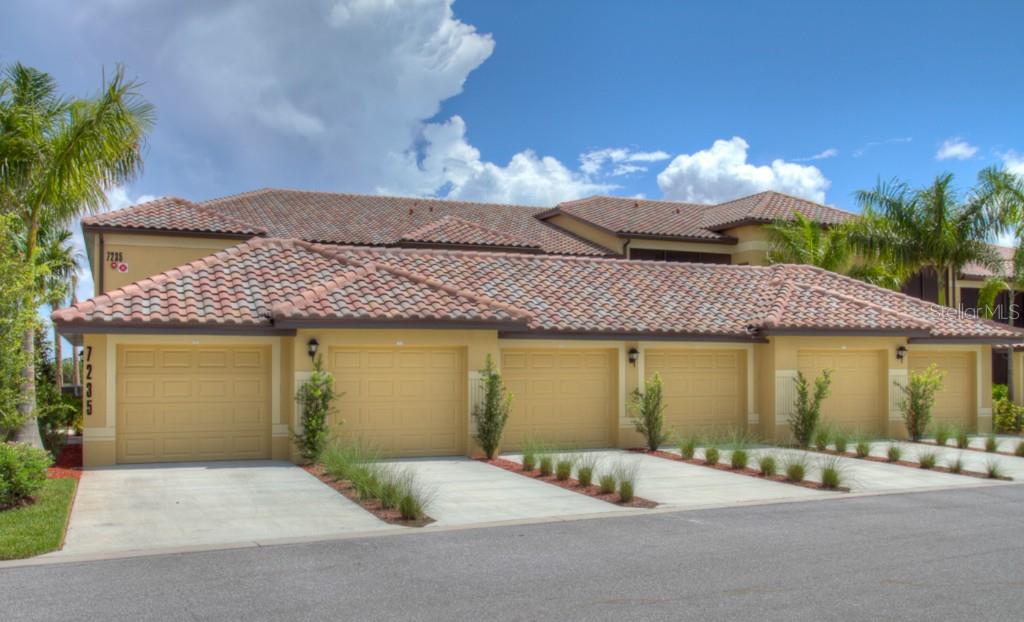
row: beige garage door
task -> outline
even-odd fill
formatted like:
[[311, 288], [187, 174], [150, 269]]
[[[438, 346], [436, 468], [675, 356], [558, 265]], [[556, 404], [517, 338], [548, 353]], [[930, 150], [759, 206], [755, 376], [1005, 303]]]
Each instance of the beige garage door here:
[[270, 457], [270, 349], [265, 347], [205, 346], [132, 346], [118, 346], [116, 449], [118, 463], [245, 459], [264, 459]]
[[618, 415], [616, 350], [592, 349], [565, 350], [561, 349], [508, 349], [501, 352], [501, 371], [507, 386], [514, 396], [513, 409], [507, 424], [502, 445], [505, 449], [516, 449], [528, 438], [545, 442], [569, 445], [576, 447], [606, 447], [610, 445], [612, 427]]
[[827, 368], [833, 370], [830, 396], [822, 404], [822, 421], [850, 432], [860, 431], [866, 434], [881, 434], [885, 429], [888, 414], [884, 412], [888, 393], [882, 377], [884, 370], [884, 351], [800, 351], [798, 355], [798, 369], [811, 383]]
[[940, 422], [969, 427], [973, 425], [975, 420], [975, 374], [974, 354], [969, 352], [910, 352], [908, 360], [908, 369], [913, 372], [924, 371], [930, 364], [935, 364], [944, 374], [942, 387], [937, 396], [932, 414], [934, 422]]
[[357, 439], [380, 450], [386, 456], [431, 456], [465, 454], [468, 417], [465, 397], [467, 382], [463, 350], [455, 348], [354, 348], [332, 347], [329, 352], [330, 370], [334, 375], [337, 389], [345, 394], [337, 399], [335, 417], [344, 420], [340, 431], [341, 437]]
[[656, 372], [661, 375], [666, 406], [665, 418], [668, 429], [682, 436], [695, 432], [723, 432], [742, 429], [745, 424], [745, 353], [731, 350], [649, 349], [645, 353], [644, 372], [649, 378]]

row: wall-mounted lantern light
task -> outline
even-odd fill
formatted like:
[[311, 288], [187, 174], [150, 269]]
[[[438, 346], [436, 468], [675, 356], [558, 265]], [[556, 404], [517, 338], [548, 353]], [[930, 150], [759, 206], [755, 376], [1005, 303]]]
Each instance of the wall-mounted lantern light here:
[[905, 357], [908, 349], [904, 346], [900, 345], [896, 350], [896, 357], [898, 361], [903, 361]]
[[639, 351], [635, 348], [631, 348], [628, 352], [628, 360], [631, 364], [635, 366], [639, 357]]
[[307, 346], [307, 352], [311, 359], [314, 359], [317, 353], [319, 344], [315, 338], [313, 338], [308, 341]]

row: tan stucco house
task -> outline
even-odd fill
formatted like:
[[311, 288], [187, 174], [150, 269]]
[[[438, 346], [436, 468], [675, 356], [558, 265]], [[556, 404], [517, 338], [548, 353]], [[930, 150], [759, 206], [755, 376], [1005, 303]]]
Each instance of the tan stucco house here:
[[786, 436], [796, 372], [814, 375], [834, 369], [833, 395], [823, 410], [827, 422], [876, 435], [902, 434], [896, 387], [911, 370], [937, 363], [947, 374], [935, 417], [983, 431], [991, 429], [991, 348], [1022, 337], [1007, 327], [808, 266], [764, 265], [768, 244], [760, 225], [799, 212], [824, 222], [840, 222], [848, 213], [776, 193], [763, 193], [717, 206], [597, 196], [548, 208], [282, 190], [262, 190], [198, 203], [170, 197], [85, 219], [83, 225], [97, 289], [96, 297], [52, 314], [56, 327], [85, 346], [85, 465], [217, 459], [294, 458], [290, 437], [297, 423], [294, 388], [310, 374], [314, 346], [344, 394], [336, 403], [337, 434], [374, 443], [392, 456], [473, 454], [470, 412], [486, 355], [493, 355], [516, 398], [504, 445], [512, 449], [528, 437], [587, 447], [639, 445], [626, 410], [627, 395], [654, 371], [664, 378], [669, 426], [677, 431], [738, 429], [769, 440]]

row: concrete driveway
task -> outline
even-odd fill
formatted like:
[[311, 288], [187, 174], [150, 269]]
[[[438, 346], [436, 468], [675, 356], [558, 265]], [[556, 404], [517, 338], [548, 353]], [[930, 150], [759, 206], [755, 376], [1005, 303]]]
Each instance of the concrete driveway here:
[[[617, 464], [634, 465], [638, 470], [636, 492], [638, 496], [657, 502], [659, 507], [690, 508], [723, 506], [814, 498], [822, 498], [843, 493], [814, 490], [727, 472], [622, 450], [592, 450], [585, 453], [596, 455], [598, 459], [595, 475], [607, 472]], [[515, 454], [501, 457], [520, 463], [521, 455]]]
[[637, 511], [619, 507], [613, 504], [523, 476], [480, 461], [457, 457], [395, 460], [390, 463], [413, 469], [419, 482], [434, 495], [426, 511], [436, 522], [427, 527], [470, 524], [501, 521], [572, 517], [612, 512]]
[[124, 466], [84, 471], [71, 516], [65, 546], [52, 556], [117, 553], [134, 551], [223, 545], [294, 538], [327, 537], [349, 533], [400, 528], [384, 523], [292, 463], [271, 461], [244, 461]]

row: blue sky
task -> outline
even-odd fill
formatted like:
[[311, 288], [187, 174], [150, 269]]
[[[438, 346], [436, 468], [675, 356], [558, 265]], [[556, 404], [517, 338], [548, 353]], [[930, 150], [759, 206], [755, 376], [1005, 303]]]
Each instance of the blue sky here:
[[301, 4], [269, 0], [36, 2], [14, 0], [0, 23], [0, 62], [22, 61], [53, 73], [67, 92], [85, 94], [97, 89], [102, 68], [124, 62], [158, 110], [159, 122], [150, 139], [145, 174], [134, 184], [110, 193], [114, 207], [159, 194], [201, 199], [267, 186], [437, 196], [546, 205], [596, 192], [710, 202], [774, 188], [854, 210], [851, 193], [893, 176], [922, 185], [942, 171], [953, 171], [964, 188], [982, 166], [1003, 165], [1024, 171], [1024, 128], [1021, 123], [1024, 3], [1009, 1], [856, 2], [635, 2], [436, 0], [314, 0]]

